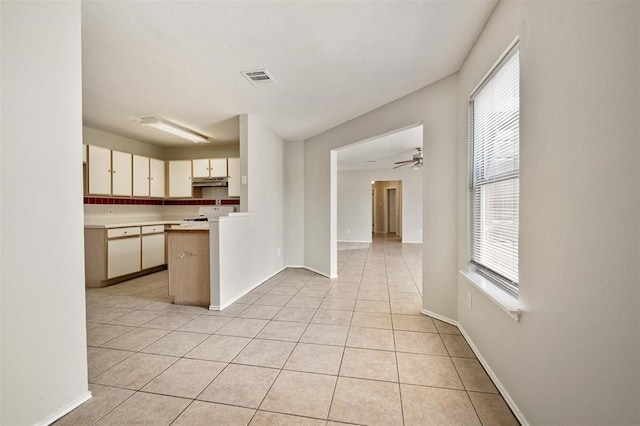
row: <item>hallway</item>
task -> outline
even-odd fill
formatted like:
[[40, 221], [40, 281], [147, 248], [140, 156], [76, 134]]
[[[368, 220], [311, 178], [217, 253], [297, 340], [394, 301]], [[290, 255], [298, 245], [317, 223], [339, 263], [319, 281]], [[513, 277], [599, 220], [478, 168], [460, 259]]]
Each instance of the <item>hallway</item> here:
[[377, 424], [387, 425], [418, 424], [518, 424], [457, 328], [421, 314], [421, 244], [402, 244], [397, 237], [375, 234], [373, 244], [340, 244], [338, 248], [339, 277], [335, 281], [302, 269], [287, 268], [221, 312], [172, 304], [168, 297], [166, 270], [103, 289], [87, 289], [87, 318], [89, 381], [94, 398], [60, 420], [58, 424], [274, 425]]

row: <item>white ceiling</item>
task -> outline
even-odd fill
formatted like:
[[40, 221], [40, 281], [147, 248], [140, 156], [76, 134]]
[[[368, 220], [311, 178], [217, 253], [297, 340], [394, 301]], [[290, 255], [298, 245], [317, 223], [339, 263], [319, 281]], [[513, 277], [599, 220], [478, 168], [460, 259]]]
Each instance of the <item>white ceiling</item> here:
[[[83, 86], [83, 112], [85, 125], [158, 145], [175, 145], [183, 142], [176, 138], [138, 124], [141, 117], [159, 116], [195, 130], [221, 142], [238, 141], [238, 114], [252, 113], [287, 141], [306, 139], [438, 80], [458, 70], [498, 0], [350, 1], [254, 1], [82, 1]], [[266, 67], [276, 80], [275, 84], [251, 85], [239, 72]]]
[[[400, 161], [410, 160], [417, 152], [416, 147], [423, 147], [423, 125], [414, 127], [341, 149], [337, 151], [337, 166], [339, 171], [385, 170], [390, 170], [397, 165], [393, 163]], [[405, 168], [410, 168], [410, 166], [405, 166]]]

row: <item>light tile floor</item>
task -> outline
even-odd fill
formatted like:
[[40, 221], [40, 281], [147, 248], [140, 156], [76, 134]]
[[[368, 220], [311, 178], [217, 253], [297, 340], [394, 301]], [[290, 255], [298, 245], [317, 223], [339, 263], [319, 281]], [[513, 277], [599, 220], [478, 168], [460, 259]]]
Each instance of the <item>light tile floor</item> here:
[[450, 424], [455, 425], [505, 425], [518, 424], [457, 328], [421, 314], [421, 245], [400, 243], [396, 237], [377, 236], [372, 244], [338, 244], [339, 277], [334, 281], [305, 270], [288, 269], [272, 278], [220, 313], [201, 308], [173, 305], [167, 295], [167, 275], [164, 271], [102, 289], [87, 290], [87, 317], [89, 385], [93, 398], [60, 420], [57, 424], [82, 425], [146, 424], [153, 425], [335, 425], [339, 424], [402, 425]]

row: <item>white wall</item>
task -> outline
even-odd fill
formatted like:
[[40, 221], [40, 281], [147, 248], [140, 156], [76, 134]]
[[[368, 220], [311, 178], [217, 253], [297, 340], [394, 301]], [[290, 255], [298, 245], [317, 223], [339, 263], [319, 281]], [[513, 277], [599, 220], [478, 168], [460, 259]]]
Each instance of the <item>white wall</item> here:
[[239, 151], [239, 143], [233, 144], [209, 145], [192, 144], [182, 147], [164, 147], [163, 152], [164, 158], [168, 160], [184, 160], [202, 158], [237, 158], [240, 156]]
[[[241, 175], [246, 175], [248, 179], [248, 184], [243, 186], [246, 191], [245, 203], [243, 207], [251, 214], [251, 234], [250, 252], [247, 257], [251, 268], [251, 282], [260, 283], [281, 270], [284, 266], [283, 213], [284, 192], [283, 157], [284, 142], [279, 136], [258, 121], [254, 116], [244, 115], [240, 117], [240, 150], [246, 154], [241, 161]], [[242, 168], [245, 161], [247, 168]]]
[[178, 147], [170, 146], [164, 147], [152, 145], [141, 141], [121, 136], [104, 131], [85, 126], [83, 128], [83, 143], [90, 145], [95, 145], [111, 149], [159, 159], [174, 160], [178, 160], [202, 158], [235, 158], [239, 157], [239, 143], [233, 143], [202, 145], [189, 143]]
[[457, 307], [456, 291], [451, 291], [457, 283], [456, 260], [457, 206], [456, 189], [457, 177], [455, 172], [457, 164], [456, 124], [457, 75], [453, 75], [305, 141], [305, 200], [304, 205], [305, 265], [327, 274], [331, 272], [330, 243], [330, 150], [418, 124], [423, 124], [424, 161], [422, 191], [424, 206], [434, 206], [423, 211], [423, 291], [426, 296], [423, 302], [426, 309], [438, 307], [451, 316], [455, 316]]
[[288, 266], [304, 266], [304, 144], [301, 142], [285, 142], [284, 149], [284, 253], [284, 263]]
[[165, 159], [163, 148], [152, 145], [136, 140], [120, 136], [100, 130], [84, 126], [83, 129], [83, 143], [87, 145], [95, 145], [110, 149], [153, 158], [161, 159]]
[[402, 181], [402, 224], [401, 233], [403, 242], [422, 242], [422, 171], [415, 171], [408, 169], [356, 171], [348, 171], [338, 172], [338, 217], [337, 221], [338, 231], [338, 241], [371, 241], [371, 222], [372, 216], [371, 181], [390, 181], [397, 180]]
[[[469, 93], [516, 35], [520, 33], [521, 79], [520, 278], [520, 298], [524, 311], [521, 323], [516, 323], [459, 278], [458, 319], [530, 424], [640, 424], [640, 318], [639, 313], [640, 263], [640, 72], [640, 2], [599, 2], [548, 2], [500, 3], [460, 72], [458, 111], [459, 181], [458, 268], [466, 268], [466, 216], [467, 142], [466, 109]], [[472, 292], [473, 310], [466, 308], [466, 292]]]
[[0, 228], [2, 250], [0, 255], [1, 299], [0, 423], [7, 425], [49, 423], [90, 396], [87, 385], [86, 336], [84, 289], [82, 181], [81, 10], [80, 2], [1, 2], [1, 16], [1, 139], [0, 190], [2, 201]]

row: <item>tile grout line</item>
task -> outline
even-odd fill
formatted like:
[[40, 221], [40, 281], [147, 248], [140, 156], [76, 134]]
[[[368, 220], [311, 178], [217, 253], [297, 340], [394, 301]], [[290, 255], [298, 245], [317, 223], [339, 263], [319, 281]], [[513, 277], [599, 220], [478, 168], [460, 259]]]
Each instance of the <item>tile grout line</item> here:
[[[287, 358], [280, 369], [279, 369], [278, 373], [271, 384], [258, 405], [249, 422], [250, 423], [251, 423], [260, 409], [266, 398], [269, 393], [280, 376], [285, 366], [298, 344], [298, 342], [296, 342], [296, 343], [292, 350], [287, 357]], [[247, 347], [254, 339], [255, 341], [255, 336], [251, 341], [247, 343]], [[310, 277], [305, 283], [305, 286], [311, 279]], [[301, 287], [294, 295], [298, 293], [303, 288]], [[243, 348], [234, 359], [244, 350]], [[308, 327], [308, 323], [306, 328], [305, 326], [305, 332]], [[304, 333], [303, 331], [303, 334], [299, 337], [301, 338]], [[294, 297], [292, 295], [292, 298], [288, 300], [290, 300]], [[265, 326], [269, 324], [269, 321]], [[261, 332], [264, 328], [264, 326], [261, 330]], [[280, 283], [282, 282], [281, 280]]]
[[395, 330], [393, 327], [393, 314], [391, 306], [391, 297], [389, 287], [389, 280], [386, 259], [386, 252], [385, 254], [385, 260], [383, 263], [385, 266], [385, 272], [387, 279], [387, 291], [389, 298], [390, 314], [392, 321], [392, 335], [394, 347], [394, 357], [396, 361], [396, 369], [398, 380], [398, 389], [400, 401], [400, 408], [402, 421], [403, 425], [406, 424], [404, 417], [404, 406], [402, 396], [402, 390], [399, 370], [399, 366], [397, 352], [397, 347], [395, 339]]
[[[333, 390], [331, 398], [329, 405], [329, 410], [327, 414], [327, 421], [330, 421], [331, 411], [333, 404], [338, 383], [340, 377], [340, 373], [345, 353], [346, 352], [348, 339], [351, 331], [351, 325], [353, 322], [353, 317], [355, 313], [355, 304], [357, 304], [357, 294], [356, 297], [356, 302], [354, 302], [354, 306], [351, 312], [351, 317], [349, 322], [348, 331], [344, 344], [342, 347], [342, 353], [340, 361], [336, 375], [336, 379]], [[362, 283], [362, 274], [361, 279], [358, 285], [358, 293], [360, 287]], [[349, 257], [348, 255], [346, 259], [350, 258], [352, 253], [349, 253]]]

